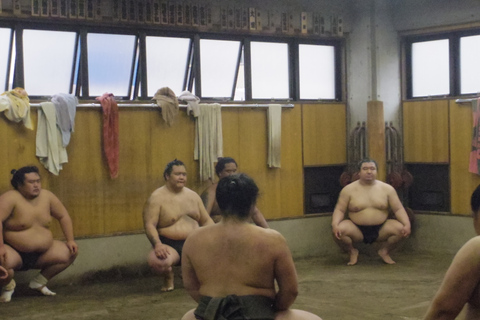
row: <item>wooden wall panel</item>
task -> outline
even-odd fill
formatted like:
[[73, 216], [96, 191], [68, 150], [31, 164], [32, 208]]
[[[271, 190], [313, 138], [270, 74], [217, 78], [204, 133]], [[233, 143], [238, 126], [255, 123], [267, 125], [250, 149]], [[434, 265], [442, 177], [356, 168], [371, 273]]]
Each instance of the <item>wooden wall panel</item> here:
[[434, 100], [432, 101], [425, 101], [403, 102], [403, 124], [404, 146], [404, 161], [408, 163], [449, 163], [449, 135], [448, 112], [448, 100]]
[[470, 198], [473, 191], [480, 183], [480, 176], [469, 172], [469, 157], [471, 149], [471, 143], [473, 127], [472, 109], [469, 103], [458, 104], [453, 100], [449, 101], [450, 116], [450, 127], [451, 125], [450, 138], [451, 151], [450, 166], [451, 196], [451, 211], [455, 214], [471, 215], [470, 202]]
[[[10, 170], [26, 165], [37, 165], [42, 175], [43, 187], [55, 193], [67, 208], [73, 220], [75, 237], [84, 237], [143, 232], [142, 210], [146, 200], [154, 190], [164, 184], [163, 173], [166, 164], [176, 158], [183, 161], [187, 166], [188, 176], [187, 186], [200, 194], [209, 182], [198, 181], [198, 162], [193, 159], [195, 127], [193, 118], [182, 110], [172, 126], [166, 125], [157, 108], [121, 108], [119, 116], [120, 148], [119, 177], [111, 180], [103, 152], [102, 139], [102, 113], [100, 108], [77, 108], [75, 131], [67, 148], [69, 161], [57, 177], [47, 172], [35, 156], [35, 143], [36, 131], [31, 131], [18, 124], [11, 122], [0, 116], [0, 147], [5, 151], [0, 166], [0, 192], [10, 189]], [[222, 108], [224, 155], [233, 157], [238, 161], [241, 171], [250, 174], [258, 183], [261, 193], [258, 205], [267, 219], [298, 216], [303, 215], [303, 194], [301, 124], [301, 108], [297, 107], [282, 110], [282, 169], [271, 169], [267, 168], [267, 110], [263, 108]], [[51, 228], [57, 238], [63, 238], [60, 227], [55, 222]], [[32, 120], [36, 126], [37, 110], [32, 108]]]
[[346, 149], [346, 106], [343, 104], [306, 104], [302, 106], [303, 136], [303, 154], [305, 166], [319, 166], [337, 164], [343, 164], [347, 162]]

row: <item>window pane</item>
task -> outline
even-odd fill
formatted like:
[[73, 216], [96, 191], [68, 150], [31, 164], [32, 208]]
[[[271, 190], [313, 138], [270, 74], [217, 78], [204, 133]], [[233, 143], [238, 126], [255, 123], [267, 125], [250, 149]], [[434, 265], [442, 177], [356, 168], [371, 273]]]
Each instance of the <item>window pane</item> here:
[[478, 52], [480, 52], [480, 35], [475, 36], [464, 37], [460, 38], [460, 52], [461, 94], [472, 93], [476, 93], [480, 92], [480, 84], [478, 78], [479, 73], [480, 75], [480, 62], [478, 58]]
[[0, 89], [2, 93], [5, 89], [8, 65], [9, 52], [10, 46], [9, 47], [10, 41], [11, 30], [6, 28], [0, 28], [0, 42], [4, 44], [3, 46], [0, 46]]
[[300, 87], [300, 99], [335, 99], [335, 49], [333, 46], [311, 45], [299, 45], [299, 69], [300, 77], [299, 81]]
[[449, 84], [449, 43], [448, 39], [440, 40], [412, 43], [412, 97], [426, 96], [443, 95], [450, 93]]
[[146, 38], [147, 73], [147, 92], [148, 96], [153, 96], [157, 90], [163, 87], [168, 87], [174, 91], [177, 96], [183, 91], [183, 86], [187, 63], [189, 47], [190, 47], [190, 39], [183, 38], [154, 37], [150, 36]]
[[52, 95], [59, 93], [69, 93], [69, 89], [73, 64], [76, 34], [75, 32], [50, 31], [34, 30], [24, 30], [23, 35], [24, 65], [25, 89], [29, 95], [39, 96]]
[[135, 43], [135, 36], [131, 35], [97, 34], [87, 34], [88, 56], [89, 90], [89, 96], [100, 96], [107, 92], [123, 97], [128, 96], [130, 79], [132, 72]]
[[257, 99], [289, 99], [289, 94], [288, 45], [283, 43], [251, 42], [252, 85], [252, 98]]
[[231, 97], [234, 81], [240, 46], [240, 41], [234, 41], [208, 40], [202, 39], [200, 42], [201, 71], [202, 97]]

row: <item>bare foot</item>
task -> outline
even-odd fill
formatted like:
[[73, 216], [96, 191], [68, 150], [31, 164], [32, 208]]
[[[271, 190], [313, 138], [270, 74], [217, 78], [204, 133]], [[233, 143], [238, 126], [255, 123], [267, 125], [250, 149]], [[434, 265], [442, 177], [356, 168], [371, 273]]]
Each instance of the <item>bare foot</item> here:
[[394, 264], [396, 263], [389, 255], [388, 251], [384, 248], [383, 248], [378, 251], [379, 256], [383, 259], [384, 262], [388, 264]]
[[164, 277], [164, 283], [161, 289], [162, 292], [169, 292], [174, 290], [174, 274], [173, 270], [170, 270]]
[[352, 266], [356, 264], [358, 260], [359, 251], [356, 249], [352, 249], [349, 254], [350, 256], [350, 260], [347, 264], [348, 266]]

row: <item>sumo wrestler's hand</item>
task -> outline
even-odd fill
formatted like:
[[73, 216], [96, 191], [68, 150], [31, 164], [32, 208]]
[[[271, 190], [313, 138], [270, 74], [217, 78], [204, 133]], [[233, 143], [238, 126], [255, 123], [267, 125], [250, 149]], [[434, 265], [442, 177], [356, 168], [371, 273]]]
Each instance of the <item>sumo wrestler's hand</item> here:
[[161, 243], [157, 243], [155, 246], [154, 250], [155, 254], [158, 258], [163, 260], [165, 259], [170, 255], [169, 248], [168, 246]]

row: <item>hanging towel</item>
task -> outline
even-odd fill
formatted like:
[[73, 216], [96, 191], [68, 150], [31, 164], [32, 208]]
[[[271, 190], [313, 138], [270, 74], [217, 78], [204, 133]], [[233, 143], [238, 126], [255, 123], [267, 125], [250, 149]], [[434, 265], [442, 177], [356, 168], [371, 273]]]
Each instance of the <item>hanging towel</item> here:
[[223, 140], [222, 129], [221, 108], [220, 104], [217, 103], [213, 104], [199, 104], [199, 116], [195, 118], [195, 133], [196, 131], [195, 141], [194, 160], [199, 160], [200, 181], [207, 181], [209, 178], [213, 180], [215, 176], [214, 164], [218, 158], [223, 156]]
[[269, 167], [274, 168], [281, 168], [281, 121], [282, 109], [281, 105], [277, 104], [271, 104], [268, 108], [268, 160], [267, 162]]
[[51, 102], [42, 102], [38, 111], [37, 133], [36, 138], [36, 155], [47, 170], [57, 176], [63, 167], [63, 164], [68, 162], [68, 158], [66, 150], [63, 146], [61, 133], [56, 124], [56, 113], [54, 104]]
[[198, 117], [200, 112], [199, 106], [200, 98], [199, 98], [188, 91], [183, 91], [178, 97], [178, 101], [183, 101], [187, 103], [187, 114], [192, 114], [194, 117]]
[[476, 99], [478, 100], [473, 100], [472, 103], [473, 127], [473, 131], [471, 149], [469, 167], [469, 172], [477, 174], [480, 174], [479, 167], [480, 169], [480, 109], [480, 98]]
[[62, 138], [63, 146], [67, 147], [70, 141], [71, 133], [74, 132], [76, 109], [78, 103], [78, 99], [74, 95], [70, 94], [59, 93], [59, 94], [52, 96], [51, 102], [55, 105], [56, 111], [57, 120], [57, 124], [60, 129], [62, 134]]
[[103, 141], [104, 151], [107, 161], [111, 178], [113, 179], [118, 177], [119, 165], [119, 121], [118, 106], [113, 94], [109, 93], [105, 93], [102, 97], [97, 97], [96, 100], [99, 100], [102, 106], [103, 114]]
[[162, 112], [162, 116], [165, 122], [170, 126], [174, 123], [175, 118], [179, 112], [179, 105], [178, 100], [175, 94], [171, 89], [167, 87], [163, 87], [158, 90], [155, 94], [152, 100], [156, 100], [157, 104], [161, 107]]
[[30, 105], [28, 95], [26, 91], [22, 88], [18, 87], [10, 91], [4, 92], [0, 97], [0, 112], [5, 112], [5, 116], [11, 121], [18, 122], [22, 121], [26, 128], [33, 130], [33, 124], [30, 115]]

